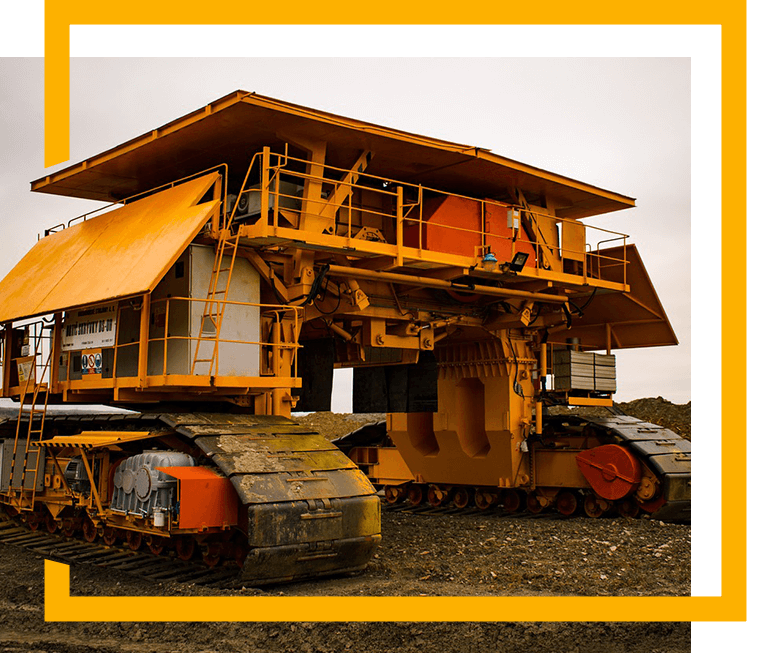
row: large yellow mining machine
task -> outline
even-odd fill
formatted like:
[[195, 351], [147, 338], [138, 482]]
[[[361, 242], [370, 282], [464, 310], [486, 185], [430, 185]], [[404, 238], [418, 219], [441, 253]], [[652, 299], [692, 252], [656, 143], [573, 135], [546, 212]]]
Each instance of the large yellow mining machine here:
[[[567, 411], [548, 416], [550, 405], [612, 407], [616, 348], [677, 344], [636, 248], [621, 234], [588, 225], [589, 217], [634, 206], [633, 199], [474, 148], [390, 129], [240, 91], [128, 142], [31, 183], [33, 191], [105, 201], [106, 207], [50, 228], [0, 284], [3, 361], [2, 395], [19, 401], [19, 415], [0, 425], [0, 505], [30, 527], [163, 553], [216, 565], [222, 558], [238, 561], [247, 577], [267, 582], [349, 571], [364, 567], [380, 539], [380, 489], [388, 501], [539, 510], [638, 513], [686, 518], [690, 505], [690, 446], [671, 431], [617, 413], [588, 418]], [[290, 419], [292, 410], [329, 410], [334, 368], [354, 368], [354, 411], [387, 413], [386, 429], [365, 429], [339, 441], [343, 451]], [[109, 404], [134, 409], [132, 413], [74, 412], [50, 407], [60, 404]]]

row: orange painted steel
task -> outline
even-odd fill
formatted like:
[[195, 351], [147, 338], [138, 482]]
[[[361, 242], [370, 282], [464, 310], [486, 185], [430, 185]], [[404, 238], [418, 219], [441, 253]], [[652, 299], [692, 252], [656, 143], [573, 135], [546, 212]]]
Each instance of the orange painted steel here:
[[[554, 195], [566, 208], [562, 217], [578, 218], [622, 209], [636, 205], [633, 198], [497, 155], [486, 149], [432, 138], [329, 113], [244, 91], [238, 90], [178, 119], [86, 160], [32, 182], [33, 191], [111, 201], [141, 192], [219, 163], [218, 152], [233, 151], [232, 174], [239, 174], [246, 169], [251, 152], [265, 144], [283, 145], [274, 135], [301, 133], [307, 138], [334, 143], [340, 159], [367, 149], [373, 149], [381, 158], [373, 162], [369, 172], [404, 179], [418, 175], [427, 177], [431, 185], [453, 186], [459, 192], [479, 192], [488, 197], [504, 194], [511, 187]], [[178, 155], [180, 149], [186, 154], [182, 159]]]
[[493, 202], [485, 202], [457, 196], [444, 195], [424, 200], [421, 220], [408, 219], [404, 228], [403, 241], [406, 246], [457, 255], [475, 257], [479, 248], [484, 247], [494, 254], [499, 261], [506, 262], [511, 261], [516, 253], [521, 252], [528, 254], [525, 266], [532, 268], [536, 266], [534, 249], [525, 233], [517, 242], [509, 236], [510, 230], [508, 221], [512, 213], [520, 213], [515, 209]]
[[237, 525], [239, 500], [232, 484], [227, 478], [220, 476], [210, 468], [197, 466], [193, 467], [165, 467], [156, 469], [180, 480], [180, 502], [179, 529], [205, 530]]
[[626, 449], [618, 445], [610, 444], [601, 446], [581, 452], [576, 458], [577, 464], [595, 492], [606, 500], [617, 500], [625, 497], [637, 489], [642, 477], [642, 468], [640, 463], [634, 455]]
[[[237, 90], [192, 114], [32, 183], [33, 191], [125, 203], [56, 225], [0, 284], [4, 396], [23, 398], [29, 385], [19, 373], [34, 339], [35, 362], [46, 329], [45, 353], [52, 352], [45, 388], [63, 402], [90, 402], [210, 406], [213, 416], [192, 413], [182, 429], [172, 409], [153, 433], [144, 432], [140, 417], [125, 431], [52, 436], [38, 453], [54, 453], [43, 474], [55, 480], [41, 494], [56, 523], [66, 497], [80, 497], [76, 512], [60, 519], [67, 531], [86, 523], [87, 533], [129, 531], [128, 545], [140, 547], [146, 534], [154, 551], [174, 545], [186, 559], [198, 548], [210, 565], [231, 554], [257, 577], [324, 573], [343, 532], [351, 549], [339, 549], [345, 570], [358, 570], [369, 560], [379, 535], [379, 503], [369, 479], [386, 489], [386, 501], [466, 506], [555, 509], [568, 516], [580, 506], [596, 517], [615, 505], [625, 514], [658, 509], [684, 495], [684, 473], [655, 476], [624, 448], [605, 444], [625, 439], [619, 422], [545, 418], [547, 405], [611, 406], [611, 392], [598, 389], [595, 350], [675, 344], [676, 338], [636, 249], [625, 234], [586, 224], [582, 219], [634, 206], [633, 199], [468, 146], [403, 132]], [[340, 452], [304, 455], [314, 435], [292, 430], [289, 450], [280, 445], [292, 408], [315, 399], [307, 391], [334, 367], [393, 366], [383, 371], [389, 411], [382, 447], [353, 444], [346, 459]], [[152, 516], [123, 515], [108, 507], [118, 459], [152, 441], [158, 449], [178, 448], [201, 461], [212, 442], [186, 435], [188, 430], [248, 451], [248, 474], [269, 482], [254, 495], [251, 484], [231, 481], [213, 466], [158, 468], [178, 480], [176, 497]], [[69, 311], [105, 308], [114, 318], [102, 343], [73, 342], [63, 330], [82, 323]], [[57, 456], [64, 447], [77, 448], [92, 491], [87, 496], [66, 479]], [[212, 271], [195, 272], [209, 287], [194, 285], [185, 249], [192, 246], [216, 250]], [[243, 365], [229, 375], [218, 374], [218, 346], [237, 345]], [[571, 347], [592, 363], [590, 390], [580, 362], [562, 373], [562, 351]], [[425, 373], [408, 386], [403, 405], [399, 373], [424, 364]], [[270, 545], [262, 516], [273, 511], [284, 528]], [[12, 321], [50, 313], [55, 319], [30, 331]], [[317, 563], [295, 548], [304, 541], [324, 543]], [[378, 407], [379, 385], [362, 374], [359, 387]], [[299, 491], [318, 499], [308, 513], [293, 512]], [[601, 357], [600, 378], [614, 379], [613, 358]], [[279, 548], [269, 565], [250, 549]], [[252, 419], [247, 444], [238, 429], [246, 414]], [[334, 479], [343, 469], [355, 483], [336, 487]]]

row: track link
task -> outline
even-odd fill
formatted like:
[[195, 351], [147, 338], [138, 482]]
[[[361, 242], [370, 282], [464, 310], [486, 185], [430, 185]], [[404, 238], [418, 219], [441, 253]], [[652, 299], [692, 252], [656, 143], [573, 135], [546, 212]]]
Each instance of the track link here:
[[25, 549], [49, 559], [69, 564], [85, 564], [102, 568], [115, 570], [152, 580], [214, 586], [231, 583], [238, 578], [240, 570], [233, 565], [215, 569], [192, 562], [186, 562], [170, 556], [158, 556], [143, 552], [136, 552], [124, 547], [110, 547], [97, 543], [90, 543], [56, 534], [52, 534], [42, 531], [33, 531], [2, 514], [0, 518], [0, 543]]

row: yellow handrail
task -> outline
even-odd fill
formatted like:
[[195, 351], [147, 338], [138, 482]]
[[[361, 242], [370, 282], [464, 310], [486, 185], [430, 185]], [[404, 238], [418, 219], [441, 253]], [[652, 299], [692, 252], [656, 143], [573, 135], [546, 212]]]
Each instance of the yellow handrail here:
[[[395, 245], [397, 264], [403, 264], [405, 244], [403, 229], [416, 227], [418, 234], [414, 247], [424, 250], [424, 227], [475, 236], [488, 250], [488, 241], [496, 248], [506, 241], [511, 252], [519, 251], [519, 245], [530, 245], [537, 254], [531, 262], [535, 270], [548, 268], [544, 264], [545, 248], [548, 258], [582, 260], [584, 264], [578, 275], [585, 280], [592, 278], [601, 279], [605, 269], [615, 264], [624, 266], [623, 277], [626, 284], [626, 255], [620, 259], [603, 255], [600, 249], [606, 242], [622, 241], [626, 252], [626, 234], [587, 224], [572, 218], [555, 216], [528, 206], [523, 197], [520, 202], [507, 203], [496, 200], [477, 198], [400, 181], [363, 171], [324, 165], [320, 174], [305, 170], [287, 168], [292, 161], [305, 167], [309, 162], [305, 159], [271, 151], [266, 147], [252, 156], [235, 205], [227, 218], [228, 226], [234, 222], [237, 204], [245, 193], [261, 193], [261, 216], [277, 229], [279, 209], [299, 211], [305, 218], [325, 218], [346, 211], [346, 217], [337, 218], [337, 236], [354, 239], [356, 230], [371, 226], [371, 221], [393, 226], [383, 242]], [[438, 196], [458, 198], [476, 203], [481, 220], [481, 229], [460, 225], [440, 224], [423, 218], [425, 193]], [[518, 216], [527, 215], [533, 234], [522, 229], [508, 235], [503, 229], [497, 233], [488, 229], [483, 219], [489, 206], [499, 207]], [[545, 242], [540, 233], [546, 223], [546, 232], [561, 230], [564, 225], [577, 225], [584, 230], [584, 248], [565, 247], [561, 242]], [[284, 181], [294, 183], [299, 190], [309, 182], [318, 183], [330, 191], [326, 200], [308, 202], [301, 191], [287, 192], [282, 186]], [[258, 186], [250, 181], [257, 161], [260, 161]], [[286, 209], [287, 200], [304, 204], [302, 209]], [[340, 187], [346, 189], [341, 200], [334, 199]], [[368, 203], [362, 204], [361, 192], [370, 193]], [[598, 264], [586, 265], [587, 253]], [[601, 238], [595, 247], [588, 241]], [[349, 174], [354, 172], [355, 180], [350, 179]], [[342, 176], [341, 180], [328, 175]], [[346, 228], [346, 234], [341, 232], [341, 227]], [[379, 204], [375, 197], [383, 198]]]

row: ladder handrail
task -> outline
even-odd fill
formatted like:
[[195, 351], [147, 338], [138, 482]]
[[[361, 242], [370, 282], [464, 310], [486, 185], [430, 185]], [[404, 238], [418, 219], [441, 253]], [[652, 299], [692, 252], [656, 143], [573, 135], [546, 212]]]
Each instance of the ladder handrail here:
[[[192, 364], [190, 371], [193, 375], [198, 364], [203, 363], [209, 363], [208, 376], [213, 376], [214, 368], [218, 375], [218, 353], [221, 328], [236, 260], [237, 251], [241, 232], [240, 225], [233, 237], [229, 234], [229, 230], [224, 231], [218, 242], [214, 263], [202, 316]], [[201, 344], [204, 340], [214, 343], [210, 358], [199, 358]], [[215, 329], [215, 336], [205, 336], [204, 331], [206, 319], [210, 319]], [[222, 264], [228, 248], [231, 249], [229, 268], [222, 270]], [[228, 272], [224, 289], [219, 290], [220, 274], [224, 271]], [[217, 295], [223, 295], [223, 299], [217, 299]]]
[[[50, 370], [54, 347], [50, 348], [46, 360], [38, 378], [37, 369], [37, 361], [39, 350], [43, 340], [42, 333], [35, 344], [35, 351], [32, 357], [32, 365], [21, 395], [14, 442], [9, 483], [9, 491], [14, 492], [14, 478], [16, 474], [16, 461], [21, 433], [21, 423], [24, 412], [24, 402], [29, 390], [31, 379], [35, 378], [35, 384], [33, 389], [30, 409], [27, 415], [27, 432], [24, 447], [24, 458], [22, 463], [20, 485], [18, 489], [20, 509], [34, 510], [34, 505], [39, 467], [40, 448], [36, 452], [34, 468], [28, 468], [33, 434], [37, 434], [37, 442], [41, 441], [44, 427], [50, 393], [50, 384], [44, 381], [45, 376]], [[24, 494], [27, 475], [29, 471], [33, 472], [33, 481], [28, 505], [24, 506]], [[45, 397], [42, 410], [34, 410], [41, 392], [45, 392]], [[34, 419], [35, 415], [40, 415], [40, 428], [33, 428]]]

